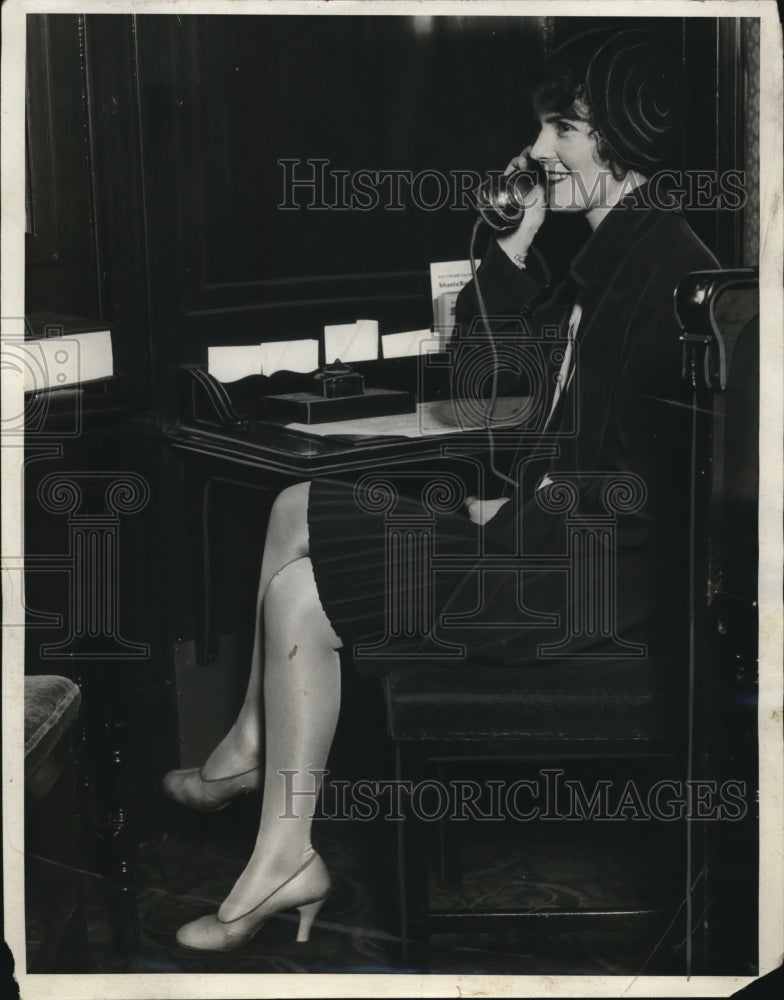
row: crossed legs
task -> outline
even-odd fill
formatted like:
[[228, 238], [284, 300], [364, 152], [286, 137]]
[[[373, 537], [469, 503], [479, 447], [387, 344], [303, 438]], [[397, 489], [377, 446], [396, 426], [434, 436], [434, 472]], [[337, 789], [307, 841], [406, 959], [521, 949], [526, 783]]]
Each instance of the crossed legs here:
[[[278, 496], [271, 511], [264, 548], [256, 606], [255, 634], [249, 679], [243, 704], [235, 722], [204, 764], [202, 770], [204, 779], [219, 779], [248, 770], [264, 760], [264, 746], [263, 684], [265, 655], [265, 637], [270, 630], [275, 635], [279, 625], [278, 615], [265, 610], [265, 599], [272, 580], [299, 559], [307, 558], [309, 551], [307, 509], [310, 483], [300, 483], [286, 489]], [[314, 583], [311, 579], [306, 583], [316, 616], [323, 615]]]
[[[210, 925], [208, 935], [194, 924], [180, 930], [181, 942], [194, 947], [214, 947], [216, 925], [221, 928], [220, 947], [226, 947], [224, 926], [256, 908], [315, 858], [310, 841], [311, 818], [337, 721], [340, 703], [339, 639], [320, 604], [308, 551], [307, 508], [309, 484], [300, 484], [285, 490], [274, 504], [268, 529], [258, 592], [256, 632], [250, 677], [244, 703], [236, 721], [202, 768], [202, 778], [213, 781], [244, 772], [263, 762], [264, 785], [259, 832], [250, 860]], [[299, 888], [286, 891], [314, 895], [312, 886], [328, 884], [327, 874], [311, 866]]]

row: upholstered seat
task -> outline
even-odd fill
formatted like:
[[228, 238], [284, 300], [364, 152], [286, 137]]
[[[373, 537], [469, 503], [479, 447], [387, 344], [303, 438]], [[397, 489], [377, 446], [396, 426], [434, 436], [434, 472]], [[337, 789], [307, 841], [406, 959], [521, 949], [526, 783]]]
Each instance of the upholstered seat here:
[[[388, 732], [395, 746], [397, 780], [417, 781], [435, 774], [455, 774], [477, 762], [579, 760], [636, 759], [640, 767], [655, 759], [662, 774], [677, 774], [685, 727], [682, 698], [678, 710], [673, 658], [663, 662], [653, 657], [639, 660], [566, 661], [502, 668], [473, 663], [459, 667], [423, 662], [394, 668], [384, 679]], [[431, 909], [427, 898], [429, 824], [409, 808], [399, 831], [399, 877], [401, 889], [402, 959], [406, 967], [428, 968], [429, 934], [521, 931], [544, 916], [523, 897], [515, 910]], [[630, 927], [659, 918], [649, 903], [639, 901], [624, 907], [547, 910], [548, 927], [591, 929], [609, 919]], [[461, 881], [463, 824], [444, 820], [438, 837], [441, 878], [453, 883]]]
[[673, 685], [671, 681], [672, 663], [649, 659], [638, 661], [579, 661], [526, 666], [516, 669], [471, 665], [470, 669], [434, 664], [422, 664], [396, 668], [384, 680], [389, 734], [393, 740], [483, 740], [610, 741], [666, 741], [672, 738]]
[[81, 698], [80, 690], [74, 682], [62, 676], [36, 675], [24, 677], [24, 726], [25, 780], [30, 780], [38, 771], [58, 744], [78, 714]]

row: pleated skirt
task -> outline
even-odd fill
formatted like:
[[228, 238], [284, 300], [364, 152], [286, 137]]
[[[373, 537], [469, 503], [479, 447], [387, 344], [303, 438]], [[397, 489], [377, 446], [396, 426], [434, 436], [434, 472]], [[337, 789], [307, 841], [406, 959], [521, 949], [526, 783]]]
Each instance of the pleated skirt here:
[[[482, 575], [471, 570], [482, 554], [483, 529], [471, 522], [463, 504], [451, 509], [437, 495], [425, 503], [421, 490], [400, 491], [390, 484], [387, 490], [360, 477], [354, 480], [321, 477], [311, 483], [308, 513], [311, 559], [321, 604], [356, 669], [362, 676], [378, 676], [401, 664], [427, 660], [457, 667], [480, 658], [491, 665], [517, 666], [524, 657], [534, 655], [543, 635], [529, 623], [514, 627], [525, 618], [519, 607], [518, 576], [510, 571]], [[548, 603], [564, 604], [564, 576], [533, 581], [526, 604], [546, 613]], [[545, 636], [553, 641], [552, 629]]]

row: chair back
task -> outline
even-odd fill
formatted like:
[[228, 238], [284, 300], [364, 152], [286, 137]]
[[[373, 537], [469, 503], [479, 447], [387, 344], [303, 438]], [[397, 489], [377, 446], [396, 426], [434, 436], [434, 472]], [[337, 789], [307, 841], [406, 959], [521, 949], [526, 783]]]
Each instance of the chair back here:
[[[713, 968], [722, 940], [722, 907], [730, 906], [725, 927], [737, 926], [738, 914], [745, 906], [749, 928], [756, 922], [756, 822], [753, 804], [757, 778], [757, 729], [756, 725], [759, 430], [759, 304], [757, 269], [689, 273], [680, 283], [675, 296], [676, 311], [683, 329], [683, 374], [692, 389], [690, 541], [690, 653], [689, 660], [687, 780], [716, 782], [743, 781], [748, 814], [745, 824], [689, 823], [687, 830], [687, 973]], [[720, 865], [734, 852], [734, 866], [748, 867], [748, 898], [728, 900], [730, 879]], [[711, 908], [712, 931], [708, 934], [704, 913]]]
[[691, 384], [693, 409], [692, 432], [693, 481], [691, 513], [692, 521], [692, 609], [694, 652], [700, 663], [710, 664], [710, 685], [743, 671], [753, 671], [756, 661], [757, 630], [759, 373], [759, 307], [757, 269], [694, 272], [683, 279], [676, 292], [676, 308], [683, 330], [684, 377]]

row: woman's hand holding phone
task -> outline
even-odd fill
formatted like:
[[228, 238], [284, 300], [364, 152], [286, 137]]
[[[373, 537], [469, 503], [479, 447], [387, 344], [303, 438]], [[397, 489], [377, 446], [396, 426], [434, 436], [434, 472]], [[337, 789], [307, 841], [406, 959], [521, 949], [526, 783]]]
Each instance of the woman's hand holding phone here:
[[[518, 267], [523, 268], [530, 245], [546, 217], [547, 195], [544, 184], [539, 182], [525, 196], [525, 213], [520, 223], [515, 229], [499, 234], [496, 238], [499, 246]], [[503, 174], [508, 175], [516, 171], [533, 171], [533, 162], [530, 157], [530, 145], [511, 160], [505, 169]]]

